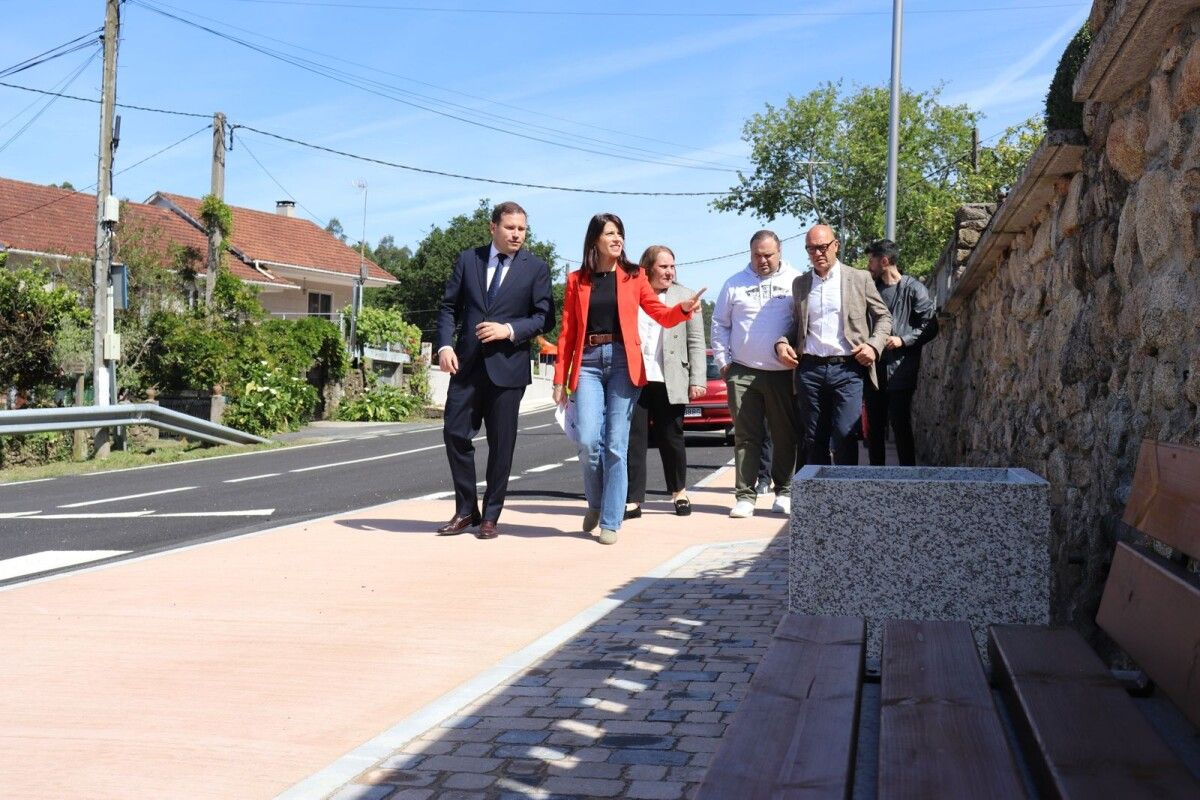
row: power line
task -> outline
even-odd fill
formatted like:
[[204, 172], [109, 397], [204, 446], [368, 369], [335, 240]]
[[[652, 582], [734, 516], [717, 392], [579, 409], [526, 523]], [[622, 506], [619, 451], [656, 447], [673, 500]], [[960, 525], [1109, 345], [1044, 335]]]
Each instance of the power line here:
[[[0, 86], [37, 94], [48, 95], [60, 98], [95, 104], [100, 104], [99, 99], [74, 95], [31, 87], [0, 81]], [[188, 112], [122, 103], [115, 103], [116, 107], [129, 110], [134, 110], [169, 115], [207, 119], [211, 118], [211, 114]]]
[[[221, 24], [227, 28], [245, 33], [295, 49], [419, 85], [489, 104], [511, 109], [519, 112], [617, 135], [694, 151], [704, 151], [728, 158], [740, 157], [718, 151], [627, 132], [570, 119], [446, 87], [354, 61], [332, 54], [306, 47], [194, 12], [157, 0], [156, 4], [184, 13], [191, 17]], [[589, 140], [621, 147], [630, 146], [583, 136]], [[658, 151], [643, 150], [647, 152], [677, 158], [688, 158]], [[446, 102], [435, 98], [413, 93], [419, 97], [424, 97], [434, 102]], [[478, 109], [465, 106], [456, 106], [473, 111]], [[515, 120], [520, 124], [530, 124]]]
[[[371, 84], [391, 91], [411, 94], [415, 93], [339, 70], [322, 64], [267, 48], [171, 13], [142, 0], [128, 0], [133, 3], [152, 12], [206, 32], [272, 58], [334, 81], [401, 104], [477, 127], [540, 143], [575, 151], [625, 160], [671, 167], [726, 172], [737, 172], [734, 168], [675, 163], [594, 149], [516, 131], [428, 106], [367, 85]], [[493, 115], [489, 116], [524, 126], [551, 130], [556, 134], [571, 136], [572, 134]], [[440, 101], [446, 105], [457, 105]]]
[[0, 71], [0, 77], [6, 77], [40, 65], [56, 58], [61, 57], [93, 45], [97, 43], [96, 37], [103, 29], [97, 28], [71, 40], [15, 64]]
[[404, 170], [483, 183], [566, 192], [626, 196], [649, 196], [654, 197], [673, 196], [678, 197], [721, 196], [726, 192], [655, 192], [625, 191], [569, 187], [506, 180], [473, 176], [407, 165], [339, 150], [262, 130], [247, 125], [233, 124], [230, 129], [241, 129], [307, 148], [361, 161]]
[[323, 227], [327, 227], [327, 222], [323, 220], [309, 209], [292, 195], [274, 176], [257, 157], [249, 147], [243, 139], [242, 146], [259, 167], [275, 184], [286, 196], [299, 205], [306, 212], [319, 224]]
[[[38, 111], [22, 126], [0, 146], [0, 154], [4, 151], [43, 115], [59, 98], [51, 96]], [[82, 63], [68, 78], [61, 88], [67, 88], [77, 79], [96, 58], [100, 53], [100, 49], [96, 48], [87, 60]]]
[[[533, 16], [588, 17], [732, 18], [841, 17], [890, 16], [892, 11], [845, 11], [705, 12], [602, 11], [495, 9], [472, 7], [449, 8], [445, 7], [398, 5], [382, 3], [339, 3], [320, 0], [234, 0], [238, 2], [267, 5], [364, 10]], [[1077, 2], [1003, 7], [924, 9], [908, 10], [906, 14], [950, 14], [1067, 8], [1080, 8], [1081, 4]]]

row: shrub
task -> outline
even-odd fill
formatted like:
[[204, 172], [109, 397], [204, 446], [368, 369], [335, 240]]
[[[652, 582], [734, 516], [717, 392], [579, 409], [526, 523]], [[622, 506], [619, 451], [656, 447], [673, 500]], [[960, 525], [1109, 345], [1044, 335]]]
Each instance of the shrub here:
[[339, 405], [337, 419], [348, 421], [395, 422], [406, 420], [422, 407], [424, 400], [420, 397], [406, 393], [395, 387], [384, 384], [378, 384], [362, 394]]
[[1086, 22], [1068, 44], [1060, 60], [1045, 100], [1045, 118], [1047, 130], [1076, 129], [1082, 128], [1082, 104], [1073, 100], [1073, 85], [1078, 72], [1086, 57], [1091, 46], [1092, 35]]
[[[0, 387], [14, 386], [23, 393], [39, 385], [57, 383], [61, 374], [56, 344], [60, 329], [70, 325], [90, 332], [90, 315], [75, 293], [65, 286], [55, 285], [48, 273], [40, 269], [7, 270], [4, 255], [0, 253]], [[90, 367], [90, 339], [85, 332], [87, 361]]]
[[39, 466], [45, 464], [70, 460], [72, 455], [72, 432], [55, 431], [51, 432], [0, 437], [0, 469], [18, 466]]
[[256, 435], [267, 435], [283, 430], [293, 430], [312, 415], [317, 403], [317, 391], [303, 378], [288, 374], [264, 361], [250, 369], [251, 377], [244, 383], [229, 387], [233, 400], [225, 410], [224, 424]]

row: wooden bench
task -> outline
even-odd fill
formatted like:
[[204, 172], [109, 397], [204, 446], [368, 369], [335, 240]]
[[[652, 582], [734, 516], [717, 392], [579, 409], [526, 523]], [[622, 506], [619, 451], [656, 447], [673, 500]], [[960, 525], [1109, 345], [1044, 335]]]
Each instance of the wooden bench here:
[[[1200, 783], [1170, 749], [1111, 672], [1074, 629], [1039, 626], [993, 626], [988, 634], [993, 672], [1009, 714], [1002, 714], [986, 677], [967, 622], [897, 621], [885, 622], [877, 701], [864, 702], [864, 624], [863, 619], [786, 615], [712, 761], [697, 795], [700, 800], [850, 797], [856, 791], [856, 766], [875, 765], [875, 795], [884, 799], [1065, 797], [1070, 798], [1200, 798]], [[1200, 583], [1180, 566], [1123, 542], [1117, 547], [1097, 621], [1195, 725], [1200, 725]], [[1143, 443], [1125, 521], [1189, 557], [1200, 557], [1200, 449]], [[859, 784], [873, 777], [858, 773]]]

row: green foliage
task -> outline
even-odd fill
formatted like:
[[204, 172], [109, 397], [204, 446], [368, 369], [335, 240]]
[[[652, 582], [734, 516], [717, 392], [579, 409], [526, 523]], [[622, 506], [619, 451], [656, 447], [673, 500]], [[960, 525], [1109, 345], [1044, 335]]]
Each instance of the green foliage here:
[[55, 431], [51, 432], [0, 437], [0, 469], [22, 466], [32, 467], [50, 463], [70, 460], [72, 455], [72, 432]]
[[80, 302], [77, 294], [68, 287], [54, 284], [45, 270], [26, 268], [11, 271], [5, 267], [6, 255], [0, 252], [0, 387], [14, 386], [23, 394], [40, 385], [57, 383], [62, 373], [56, 347], [59, 332], [66, 326], [90, 330], [90, 313]]
[[230, 387], [233, 400], [225, 410], [224, 424], [257, 435], [267, 435], [283, 430], [298, 428], [303, 420], [311, 417], [318, 400], [315, 388], [301, 377], [288, 374], [264, 361], [251, 366], [244, 382]]
[[338, 218], [332, 216], [324, 229], [328, 233], [338, 239], [343, 243], [348, 239]]
[[[372, 306], [393, 308], [402, 312], [407, 320], [419, 326], [428, 340], [436, 328], [436, 311], [441, 301], [445, 285], [459, 253], [464, 250], [485, 245], [491, 241], [490, 227], [491, 203], [486, 199], [482, 199], [470, 215], [459, 215], [451, 219], [445, 228], [434, 227], [420, 244], [412, 258], [398, 277], [401, 283], [367, 294]], [[557, 257], [554, 244], [537, 240], [531, 229], [524, 246], [551, 266], [552, 280], [558, 277]]]
[[211, 229], [215, 228], [220, 231], [224, 239], [231, 237], [233, 232], [233, 217], [231, 208], [219, 198], [212, 194], [208, 194], [201, 199], [199, 210], [200, 220], [206, 228]]
[[357, 318], [357, 337], [360, 343], [369, 346], [382, 348], [390, 344], [402, 344], [411, 357], [414, 352], [419, 356], [421, 332], [417, 326], [407, 323], [401, 313], [393, 309], [388, 309], [364, 307]]
[[258, 289], [244, 282], [227, 271], [221, 270], [217, 275], [213, 296], [213, 311], [228, 318], [240, 321], [258, 320], [265, 317], [265, 313], [258, 299]]
[[[889, 101], [888, 87], [863, 87], [844, 95], [841, 84], [827, 83], [801, 98], [789, 97], [781, 108], [770, 105], [747, 121], [742, 136], [750, 145], [755, 171], [750, 175], [739, 174], [739, 184], [713, 203], [714, 209], [750, 213], [769, 220], [785, 215], [831, 224], [842, 239], [841, 259], [849, 264], [860, 258], [865, 244], [884, 235]], [[954, 211], [961, 203], [993, 201], [998, 190], [1013, 183], [1020, 171], [1013, 158], [981, 156], [979, 174], [973, 172], [971, 162], [972, 131], [980, 116], [966, 107], [940, 104], [940, 88], [924, 92], [902, 92], [897, 223], [901, 263], [907, 272], [920, 275], [933, 266], [951, 233]], [[1007, 131], [996, 149], [1008, 153], [1026, 146], [1028, 132], [1038, 126], [1031, 122]]]
[[396, 422], [406, 420], [421, 408], [423, 404], [422, 398], [385, 384], [378, 384], [359, 396], [344, 402], [338, 407], [337, 419], [347, 421]]
[[1073, 86], [1077, 75], [1089, 51], [1092, 41], [1092, 34], [1086, 21], [1064, 50], [1049, 88], [1045, 101], [1045, 125], [1048, 130], [1073, 129], [1082, 129], [1082, 116], [1083, 104], [1073, 100]]
[[148, 325], [149, 336], [154, 340], [147, 357], [146, 372], [152, 377], [151, 382], [164, 391], [193, 390], [210, 390], [214, 385], [223, 383], [228, 375], [235, 344], [228, 321], [202, 314], [181, 314], [160, 311], [152, 317]]
[[289, 323], [289, 340], [287, 344], [291, 349], [289, 361], [293, 369], [301, 373], [318, 366], [324, 366], [328, 380], [339, 381], [346, 376], [349, 366], [349, 357], [341, 334], [335, 324], [326, 319], [318, 317], [307, 317]]
[[375, 263], [395, 277], [400, 278], [414, 255], [408, 246], [395, 247], [394, 239], [390, 234], [382, 237], [375, 249], [369, 251], [372, 259]]

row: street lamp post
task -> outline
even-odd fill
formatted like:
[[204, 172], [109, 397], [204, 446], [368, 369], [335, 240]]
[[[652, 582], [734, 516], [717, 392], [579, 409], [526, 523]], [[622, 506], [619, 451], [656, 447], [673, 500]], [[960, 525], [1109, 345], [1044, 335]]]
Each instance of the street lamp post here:
[[894, 0], [893, 21], [890, 108], [889, 120], [888, 159], [886, 213], [886, 238], [896, 241], [896, 206], [898, 171], [899, 125], [901, 90], [901, 65], [903, 0]]

